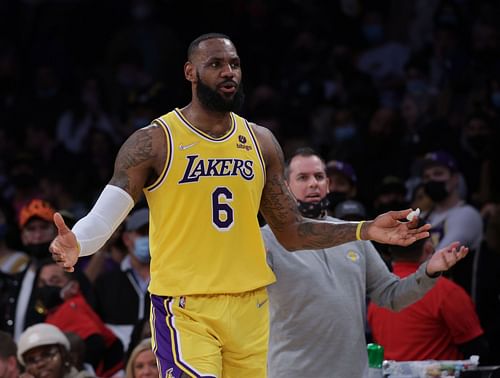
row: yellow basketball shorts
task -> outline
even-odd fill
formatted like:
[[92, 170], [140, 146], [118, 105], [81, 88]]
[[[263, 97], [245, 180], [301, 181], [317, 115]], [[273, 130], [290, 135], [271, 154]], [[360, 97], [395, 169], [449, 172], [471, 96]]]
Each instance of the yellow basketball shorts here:
[[165, 378], [198, 377], [237, 378], [257, 378], [266, 377], [267, 352], [269, 328], [269, 316], [268, 297], [265, 287], [254, 291], [239, 294], [201, 295], [166, 297], [151, 295], [151, 316], [152, 342], [161, 376]]

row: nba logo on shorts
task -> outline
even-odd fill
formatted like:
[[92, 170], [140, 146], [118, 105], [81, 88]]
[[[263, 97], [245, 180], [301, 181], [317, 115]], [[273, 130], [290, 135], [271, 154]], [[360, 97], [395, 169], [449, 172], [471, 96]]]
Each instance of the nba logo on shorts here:
[[181, 296], [179, 299], [179, 307], [184, 309], [185, 308], [185, 304], [186, 300], [185, 296]]

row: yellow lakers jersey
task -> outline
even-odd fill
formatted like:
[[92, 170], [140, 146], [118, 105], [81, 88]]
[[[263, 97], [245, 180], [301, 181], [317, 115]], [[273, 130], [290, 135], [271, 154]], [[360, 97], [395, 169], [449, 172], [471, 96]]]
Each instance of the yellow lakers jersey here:
[[150, 212], [151, 281], [149, 289], [152, 294], [167, 296], [237, 293], [253, 290], [274, 282], [275, 278], [266, 261], [265, 251], [257, 218], [262, 190], [265, 183], [265, 166], [258, 142], [248, 122], [231, 112], [232, 125], [226, 136], [214, 138], [192, 126], [182, 114], [179, 108], [153, 121], [164, 129], [166, 137], [167, 157], [162, 173], [155, 183], [144, 189]]

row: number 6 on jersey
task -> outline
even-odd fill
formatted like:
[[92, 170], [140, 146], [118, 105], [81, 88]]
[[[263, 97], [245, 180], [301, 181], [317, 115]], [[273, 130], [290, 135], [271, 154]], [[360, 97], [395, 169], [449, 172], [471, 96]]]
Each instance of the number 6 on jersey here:
[[227, 231], [232, 227], [234, 219], [233, 210], [229, 204], [233, 199], [233, 195], [231, 191], [226, 187], [217, 187], [212, 193], [212, 222], [215, 227], [220, 231]]

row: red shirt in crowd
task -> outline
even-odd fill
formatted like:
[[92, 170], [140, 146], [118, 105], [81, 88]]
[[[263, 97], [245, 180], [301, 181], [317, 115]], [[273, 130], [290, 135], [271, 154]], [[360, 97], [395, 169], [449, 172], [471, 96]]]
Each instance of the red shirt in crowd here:
[[[446, 278], [440, 277], [433, 288], [420, 300], [398, 312], [394, 312], [371, 303], [368, 308], [368, 321], [371, 328], [374, 341], [384, 347], [384, 359], [402, 361], [434, 359], [439, 360], [456, 360], [464, 358], [457, 346], [482, 335], [483, 331], [472, 300], [463, 288]], [[418, 263], [398, 262], [393, 264], [394, 273], [402, 278], [414, 273], [420, 267]]]
[[[92, 335], [98, 334], [103, 337], [106, 348], [110, 348], [117, 340], [117, 336], [107, 327], [87, 302], [81, 293], [78, 294], [65, 301], [53, 311], [49, 312], [46, 317], [45, 322], [55, 325], [64, 332], [73, 332], [85, 340]], [[105, 356], [96, 369], [97, 376], [105, 377], [109, 377], [121, 368], [123, 364], [123, 360], [112, 362], [111, 366], [105, 362]]]
[[59, 306], [55, 311], [48, 313], [45, 321], [58, 327], [64, 332], [72, 332], [78, 335], [84, 340], [94, 334], [98, 334], [104, 337], [107, 348], [114, 342], [117, 337], [105, 325], [99, 317], [86, 301], [84, 297], [79, 293]]

